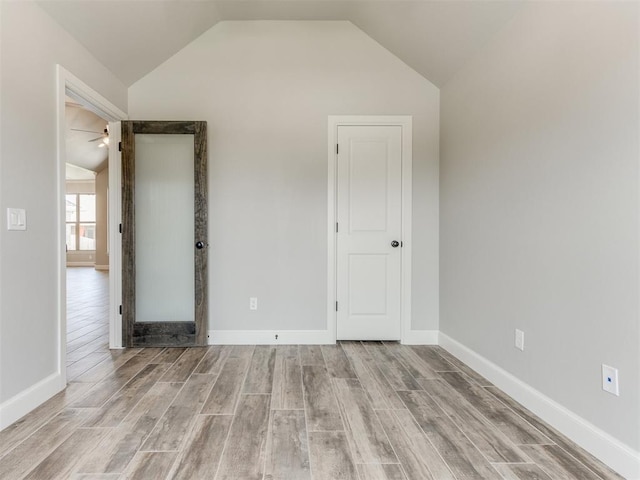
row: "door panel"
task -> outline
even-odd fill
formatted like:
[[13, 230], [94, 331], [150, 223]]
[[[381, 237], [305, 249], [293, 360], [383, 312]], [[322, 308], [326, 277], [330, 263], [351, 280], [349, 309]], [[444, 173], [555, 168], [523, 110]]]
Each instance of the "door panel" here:
[[182, 346], [207, 344], [207, 169], [206, 122], [180, 122], [130, 121], [122, 123], [122, 195], [123, 309], [123, 339], [126, 346]]
[[350, 254], [349, 259], [348, 273], [349, 277], [349, 315], [387, 315], [387, 299], [388, 267], [389, 255], [374, 255]]
[[[402, 229], [401, 220], [401, 142], [402, 130], [400, 126], [340, 126], [338, 130], [337, 203], [338, 230], [337, 237], [337, 296], [338, 300], [337, 339], [382, 340], [399, 340], [401, 332], [401, 264], [400, 237]], [[398, 242], [398, 247], [391, 246], [394, 240]]]

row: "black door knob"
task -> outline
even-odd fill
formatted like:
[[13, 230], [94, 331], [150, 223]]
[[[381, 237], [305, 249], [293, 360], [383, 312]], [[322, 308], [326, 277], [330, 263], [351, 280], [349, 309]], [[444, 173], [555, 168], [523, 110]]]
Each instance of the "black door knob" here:
[[394, 248], [398, 247], [401, 244], [397, 241], [395, 240], [391, 242], [391, 246]]
[[202, 241], [198, 241], [195, 245], [196, 248], [199, 249], [203, 249], [205, 245]]

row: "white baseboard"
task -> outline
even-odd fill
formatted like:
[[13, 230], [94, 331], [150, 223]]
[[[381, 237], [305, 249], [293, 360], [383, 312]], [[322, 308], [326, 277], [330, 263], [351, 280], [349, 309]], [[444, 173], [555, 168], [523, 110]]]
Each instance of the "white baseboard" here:
[[211, 345], [254, 345], [258, 344], [262, 345], [293, 344], [335, 344], [335, 340], [328, 330], [306, 330], [302, 331], [294, 330], [210, 330], [208, 333], [208, 343]]
[[401, 343], [405, 345], [439, 345], [439, 330], [410, 330]]
[[67, 267], [93, 267], [95, 264], [95, 262], [89, 261], [67, 261], [66, 264]]
[[96, 270], [107, 271], [109, 270], [109, 265], [97, 265], [96, 263], [95, 268]]
[[446, 335], [440, 331], [439, 336], [440, 346], [464, 362], [528, 409], [579, 445], [629, 480], [640, 480], [640, 453], [610, 435], [556, 402], [474, 351]]
[[46, 401], [66, 387], [63, 383], [61, 374], [56, 372], [4, 402], [0, 406], [0, 430], [4, 429]]

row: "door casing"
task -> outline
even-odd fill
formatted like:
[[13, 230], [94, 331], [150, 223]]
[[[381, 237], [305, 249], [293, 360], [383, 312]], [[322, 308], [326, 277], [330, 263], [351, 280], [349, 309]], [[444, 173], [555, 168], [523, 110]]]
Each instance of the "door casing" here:
[[337, 314], [336, 310], [337, 292], [337, 237], [336, 233], [337, 211], [337, 157], [336, 148], [338, 137], [338, 126], [400, 126], [402, 130], [402, 179], [401, 183], [402, 193], [402, 235], [403, 247], [401, 251], [401, 343], [408, 339], [411, 328], [411, 269], [412, 245], [412, 116], [408, 115], [392, 116], [383, 115], [349, 116], [338, 116], [330, 115], [328, 119], [328, 218], [327, 230], [328, 234], [327, 297], [327, 327], [333, 340], [337, 340]]

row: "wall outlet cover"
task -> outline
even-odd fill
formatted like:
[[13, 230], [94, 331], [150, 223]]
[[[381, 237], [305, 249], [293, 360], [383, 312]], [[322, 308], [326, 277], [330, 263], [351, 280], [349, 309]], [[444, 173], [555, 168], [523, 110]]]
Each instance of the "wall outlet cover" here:
[[518, 350], [524, 351], [524, 333], [522, 330], [516, 329], [515, 332], [515, 346]]
[[617, 396], [619, 396], [619, 390], [618, 371], [616, 368], [603, 364], [602, 365], [602, 389], [605, 391]]
[[26, 210], [18, 208], [7, 208], [7, 230], [26, 230]]

